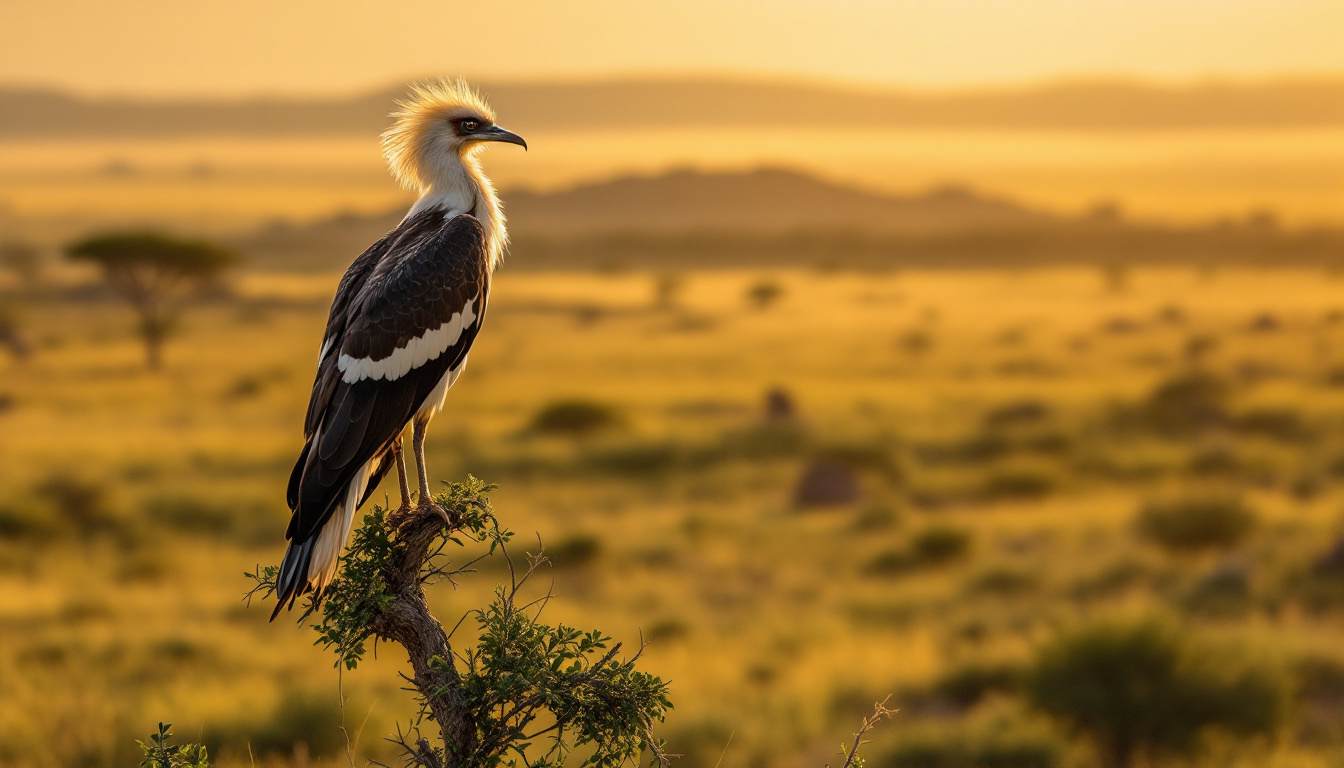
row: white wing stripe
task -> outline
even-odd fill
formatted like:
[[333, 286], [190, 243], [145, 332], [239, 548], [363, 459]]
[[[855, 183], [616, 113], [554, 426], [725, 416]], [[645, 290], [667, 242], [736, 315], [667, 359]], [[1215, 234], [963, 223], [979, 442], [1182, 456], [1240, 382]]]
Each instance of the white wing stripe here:
[[474, 304], [479, 294], [466, 302], [461, 312], [454, 313], [450, 320], [412, 339], [404, 346], [395, 349], [389, 357], [376, 361], [369, 358], [353, 358], [343, 352], [338, 359], [338, 368], [341, 372], [343, 381], [350, 384], [367, 379], [393, 381], [432, 360], [436, 359], [459, 341], [464, 331], [472, 327], [478, 318], [474, 310]]

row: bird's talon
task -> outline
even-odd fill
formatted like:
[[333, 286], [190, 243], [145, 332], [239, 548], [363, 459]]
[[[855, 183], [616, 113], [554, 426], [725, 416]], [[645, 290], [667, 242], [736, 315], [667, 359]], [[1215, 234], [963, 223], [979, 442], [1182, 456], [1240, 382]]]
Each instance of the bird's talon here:
[[421, 514], [438, 516], [442, 521], [445, 527], [451, 527], [455, 524], [452, 516], [442, 507], [435, 502], [427, 500], [421, 503], [418, 510]]

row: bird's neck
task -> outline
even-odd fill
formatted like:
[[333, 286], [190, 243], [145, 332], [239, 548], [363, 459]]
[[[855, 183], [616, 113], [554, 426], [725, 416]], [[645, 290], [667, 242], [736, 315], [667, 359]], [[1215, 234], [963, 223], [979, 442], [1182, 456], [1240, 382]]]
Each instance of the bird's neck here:
[[492, 271], [501, 259], [507, 240], [505, 220], [496, 193], [489, 179], [484, 175], [474, 154], [469, 152], [465, 155], [453, 154], [441, 155], [429, 170], [428, 181], [419, 198], [406, 215], [407, 219], [427, 210], [442, 210], [446, 219], [467, 213], [474, 215], [482, 225], [485, 236], [489, 267]]

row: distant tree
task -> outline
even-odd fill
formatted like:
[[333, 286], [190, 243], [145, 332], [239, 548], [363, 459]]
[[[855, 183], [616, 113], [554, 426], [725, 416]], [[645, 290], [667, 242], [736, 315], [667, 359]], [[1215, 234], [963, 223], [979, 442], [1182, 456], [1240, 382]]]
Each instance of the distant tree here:
[[776, 282], [769, 280], [761, 280], [748, 287], [746, 294], [747, 298], [757, 309], [765, 309], [782, 297], [784, 293], [783, 287]]
[[236, 254], [217, 245], [202, 241], [179, 239], [152, 232], [132, 232], [98, 235], [73, 244], [66, 250], [71, 259], [97, 264], [102, 270], [107, 284], [129, 302], [139, 318], [139, 333], [145, 344], [147, 365], [153, 370], [161, 367], [163, 345], [173, 327], [178, 301], [186, 290], [206, 284], [240, 261]]
[[1205, 731], [1216, 728], [1235, 735], [1270, 734], [1282, 718], [1285, 700], [1282, 676], [1196, 645], [1161, 622], [1143, 621], [1135, 623], [1104, 623], [1063, 635], [1042, 649], [1027, 682], [1028, 695], [1035, 706], [1090, 737], [1105, 768], [1128, 768], [1139, 759], [1167, 755], [1189, 755], [1195, 752]]
[[0, 242], [0, 266], [14, 273], [26, 284], [32, 285], [38, 279], [41, 269], [41, 252], [38, 247], [30, 243], [14, 240]]

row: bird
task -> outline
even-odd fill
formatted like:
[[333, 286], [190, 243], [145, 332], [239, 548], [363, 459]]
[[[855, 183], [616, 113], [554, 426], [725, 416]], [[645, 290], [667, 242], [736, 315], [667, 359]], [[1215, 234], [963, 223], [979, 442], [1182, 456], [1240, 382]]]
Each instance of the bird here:
[[485, 316], [492, 277], [509, 239], [500, 200], [478, 161], [486, 144], [501, 142], [528, 148], [524, 138], [496, 124], [494, 111], [464, 79], [415, 83], [391, 115], [393, 123], [381, 136], [383, 154], [396, 181], [420, 195], [399, 224], [354, 260], [338, 284], [320, 346], [317, 369], [304, 423], [304, 443], [289, 479], [286, 496], [291, 515], [286, 534], [288, 544], [276, 578], [277, 603], [270, 620], [311, 590], [318, 601], [332, 582], [356, 512], [393, 467], [398, 470], [402, 512], [411, 509], [401, 438], [408, 424], [412, 427], [420, 508], [433, 508], [423, 451], [427, 425], [443, 405], [447, 391], [461, 375]]

